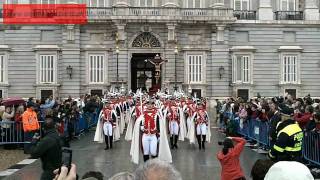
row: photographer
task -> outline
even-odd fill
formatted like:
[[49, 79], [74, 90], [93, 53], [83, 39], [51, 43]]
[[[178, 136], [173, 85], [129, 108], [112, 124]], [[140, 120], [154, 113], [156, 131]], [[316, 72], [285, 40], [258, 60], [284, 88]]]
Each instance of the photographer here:
[[[240, 165], [239, 158], [242, 151], [246, 142], [247, 141], [242, 138], [238, 137], [229, 137], [224, 140], [224, 142], [219, 142], [219, 145], [223, 145], [223, 149], [217, 154], [217, 158], [220, 162], [222, 167], [221, 176], [221, 180], [245, 180], [245, 177]], [[234, 147], [233, 142], [237, 143]]]
[[40, 137], [36, 135], [33, 137], [31, 151], [31, 157], [36, 159], [39, 158], [41, 159], [43, 172], [41, 176], [41, 180], [52, 180], [54, 177], [53, 171], [61, 166], [62, 153], [61, 149], [62, 147], [62, 143], [58, 134], [55, 128], [55, 124], [53, 118], [49, 116], [47, 116], [44, 123], [44, 128], [45, 134], [43, 138], [39, 141]]

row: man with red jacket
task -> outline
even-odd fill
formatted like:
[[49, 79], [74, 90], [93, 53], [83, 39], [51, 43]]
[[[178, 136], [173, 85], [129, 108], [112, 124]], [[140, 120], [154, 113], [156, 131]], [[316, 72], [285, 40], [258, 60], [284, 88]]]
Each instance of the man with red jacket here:
[[304, 129], [310, 120], [312, 116], [313, 111], [313, 107], [309, 105], [305, 108], [305, 113], [300, 113], [297, 109], [294, 115], [294, 120], [298, 122], [300, 127], [302, 128], [300, 129]]
[[172, 100], [170, 105], [169, 106], [169, 112], [167, 116], [168, 116], [169, 123], [170, 139], [171, 149], [176, 148], [176, 149], [178, 148], [177, 144], [179, 132], [179, 128], [180, 118], [178, 110], [178, 106], [176, 104], [175, 100]]

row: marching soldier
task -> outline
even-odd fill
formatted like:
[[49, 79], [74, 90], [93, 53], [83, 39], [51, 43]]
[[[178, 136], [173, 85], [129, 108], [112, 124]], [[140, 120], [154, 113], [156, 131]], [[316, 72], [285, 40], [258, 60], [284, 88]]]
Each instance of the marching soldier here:
[[147, 109], [144, 111], [143, 116], [144, 114], [144, 119], [141, 124], [141, 129], [143, 133], [142, 138], [143, 155], [145, 163], [150, 157], [150, 154], [152, 158], [158, 157], [157, 156], [158, 137], [160, 131], [160, 127], [159, 123], [160, 119], [157, 109], [154, 108], [154, 106], [153, 102], [149, 101], [147, 105]]
[[199, 104], [199, 106], [196, 113], [196, 117], [195, 121], [196, 125], [196, 135], [199, 147], [199, 149], [205, 149], [205, 145], [208, 125], [208, 115], [204, 107], [203, 108], [203, 104]]
[[170, 137], [170, 141], [171, 149], [178, 148], [177, 143], [179, 135], [179, 129], [180, 117], [178, 112], [178, 108], [174, 100], [173, 101], [172, 99], [171, 104], [169, 107], [169, 111], [168, 115], [169, 125]]
[[106, 145], [105, 150], [110, 149], [108, 148], [112, 149], [113, 141], [113, 129], [115, 126], [114, 122], [115, 123], [117, 119], [117, 116], [115, 110], [113, 110], [112, 106], [108, 103], [107, 103], [105, 108], [104, 106], [103, 110], [102, 119], [104, 123], [103, 124], [103, 133], [104, 131], [105, 141]]

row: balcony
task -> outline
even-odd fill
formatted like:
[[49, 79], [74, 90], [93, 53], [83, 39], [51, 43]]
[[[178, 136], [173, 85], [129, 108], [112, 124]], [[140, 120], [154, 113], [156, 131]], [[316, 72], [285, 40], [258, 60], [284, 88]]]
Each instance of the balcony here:
[[303, 15], [303, 11], [276, 11], [275, 14], [275, 20], [302, 20], [304, 19]]
[[163, 20], [200, 20], [204, 21], [213, 20], [235, 20], [232, 14], [233, 10], [231, 9], [224, 9], [202, 8], [197, 9], [195, 8], [181, 8], [159, 7], [122, 7], [102, 8], [90, 7], [87, 9], [88, 21], [99, 21], [116, 19], [139, 20], [158, 20], [156, 21]]
[[239, 20], [256, 20], [256, 11], [239, 10], [234, 10], [233, 13], [234, 17], [235, 17]]

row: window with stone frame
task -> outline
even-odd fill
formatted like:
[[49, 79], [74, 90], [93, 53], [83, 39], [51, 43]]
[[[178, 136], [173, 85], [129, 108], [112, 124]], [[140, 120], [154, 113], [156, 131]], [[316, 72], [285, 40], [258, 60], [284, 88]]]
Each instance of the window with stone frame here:
[[5, 56], [4, 55], [0, 55], [0, 83], [4, 83], [5, 81], [5, 67], [6, 69], [5, 64]]
[[249, 10], [249, 4], [250, 6], [249, 0], [234, 0], [234, 10], [243, 11]]
[[103, 54], [90, 54], [89, 57], [89, 83], [104, 83], [104, 74], [105, 68], [104, 70], [105, 62], [104, 58], [105, 59]]
[[87, 3], [88, 7], [107, 7], [108, 5], [108, 1], [111, 1], [109, 0], [87, 0]]
[[139, 7], [151, 7], [155, 6], [154, 1], [155, 0], [138, 0], [139, 4], [138, 3]]
[[251, 81], [251, 58], [250, 54], [236, 54], [233, 56], [232, 65], [232, 70], [233, 82], [236, 83], [250, 83]]
[[298, 83], [298, 56], [293, 54], [292, 55], [288, 54], [282, 56], [282, 78], [283, 83]]
[[202, 8], [202, 6], [203, 0], [185, 0], [185, 7], [188, 8]]
[[58, 4], [59, 3], [58, 0], [40, 0], [40, 4]]
[[201, 55], [187, 55], [188, 69], [188, 82], [191, 83], [201, 83], [203, 80], [203, 67], [204, 61], [202, 53]]
[[42, 83], [46, 84], [47, 83], [54, 83], [56, 82], [56, 78], [55, 78], [57, 73], [56, 64], [56, 55], [39, 55], [39, 82]]
[[280, 0], [280, 11], [296, 11], [296, 0]]

